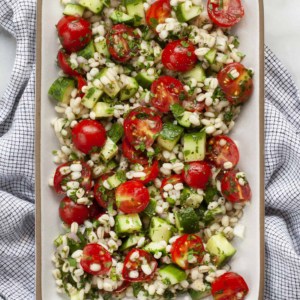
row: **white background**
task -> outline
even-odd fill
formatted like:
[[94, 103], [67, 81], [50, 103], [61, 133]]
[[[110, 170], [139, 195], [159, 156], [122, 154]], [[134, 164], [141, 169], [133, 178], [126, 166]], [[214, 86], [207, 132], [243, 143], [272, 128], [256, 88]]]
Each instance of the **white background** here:
[[[300, 0], [264, 0], [265, 6], [265, 42], [281, 60], [291, 73], [296, 82], [298, 87], [300, 87], [300, 61], [299, 57], [300, 49]], [[0, 96], [2, 95], [7, 85], [13, 67], [15, 51], [15, 40], [6, 33], [0, 28]]]

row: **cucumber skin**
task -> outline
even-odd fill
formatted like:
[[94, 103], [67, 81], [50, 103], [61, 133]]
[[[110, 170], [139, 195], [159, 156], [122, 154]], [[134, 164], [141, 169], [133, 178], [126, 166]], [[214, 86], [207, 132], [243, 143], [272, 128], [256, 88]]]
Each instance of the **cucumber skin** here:
[[[54, 99], [58, 102], [67, 103], [65, 104], [69, 103], [71, 97], [71, 93], [72, 91], [75, 87], [75, 81], [73, 78], [67, 77], [59, 77], [59, 78], [55, 80], [51, 86], [48, 91], [48, 95]], [[67, 95], [65, 94], [67, 90], [69, 90]]]

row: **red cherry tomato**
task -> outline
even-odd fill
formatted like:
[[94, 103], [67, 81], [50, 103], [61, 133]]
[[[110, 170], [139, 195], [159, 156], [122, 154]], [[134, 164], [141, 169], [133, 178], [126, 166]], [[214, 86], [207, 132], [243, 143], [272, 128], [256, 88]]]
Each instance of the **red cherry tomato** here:
[[[252, 195], [250, 186], [248, 182], [243, 176], [239, 175], [239, 171], [237, 170], [233, 170], [226, 172], [223, 176], [221, 180], [221, 190], [224, 197], [227, 200], [234, 203], [237, 202], [241, 202], [250, 201]], [[240, 183], [242, 182], [243, 184]]]
[[157, 25], [165, 22], [166, 18], [169, 18], [171, 15], [172, 8], [171, 10], [170, 0], [157, 0], [150, 6], [146, 13], [146, 21], [148, 25], [149, 26], [153, 29], [155, 30]]
[[144, 184], [146, 184], [152, 181], [158, 177], [159, 173], [159, 166], [158, 161], [155, 161], [152, 165], [144, 166], [144, 168], [143, 172], [147, 174], [146, 175], [144, 179], [138, 179]]
[[244, 297], [248, 294], [249, 290], [248, 286], [243, 277], [239, 275], [236, 273], [231, 272], [227, 272], [221, 276], [216, 279], [212, 284], [211, 289], [212, 295], [214, 298], [214, 300], [235, 300], [239, 299], [242, 300], [246, 298]]
[[151, 84], [151, 92], [153, 95], [151, 99], [151, 104], [161, 112], [165, 113], [169, 112], [171, 105], [178, 103], [180, 103], [188, 98], [187, 94], [182, 83], [177, 79], [170, 76], [161, 76]]
[[168, 184], [176, 185], [178, 183], [183, 183], [183, 178], [181, 174], [175, 174], [163, 179], [162, 182], [160, 190], [161, 195], [164, 199], [163, 195], [164, 191], [164, 186], [166, 186]]
[[188, 111], [193, 112], [202, 112], [204, 110], [206, 106], [204, 101], [200, 102], [199, 102], [195, 100], [184, 100], [182, 104], [183, 108]]
[[83, 120], [76, 124], [72, 131], [72, 140], [75, 147], [80, 151], [86, 154], [90, 153], [90, 151], [94, 148], [102, 147], [105, 143], [106, 139], [106, 133], [105, 129], [101, 123], [94, 120]]
[[162, 62], [165, 67], [170, 70], [178, 72], [185, 72], [191, 70], [197, 62], [197, 57], [195, 53], [195, 48], [192, 43], [184, 40], [175, 40], [177, 41], [170, 42], [164, 49], [162, 53]]
[[95, 200], [91, 206], [89, 206], [89, 219], [93, 220], [96, 219], [104, 213], [104, 209], [103, 211], [102, 206], [101, 208]]
[[130, 112], [128, 116], [124, 119], [124, 131], [126, 138], [130, 144], [136, 148], [142, 150], [141, 146], [143, 146], [143, 151], [149, 147], [153, 144], [156, 137], [161, 130], [163, 125], [160, 117], [154, 111], [149, 108], [143, 107], [138, 107]]
[[[71, 161], [73, 162], [68, 162], [61, 165], [57, 167], [54, 177], [54, 187], [55, 191], [59, 194], [65, 194], [66, 192], [66, 188], [64, 190], [63, 187], [68, 187], [67, 186], [67, 182], [72, 181], [76, 181], [80, 182], [80, 187], [81, 187], [87, 192], [91, 190], [92, 184], [92, 173], [91, 169], [88, 164], [83, 161]], [[73, 180], [71, 177], [71, 171], [66, 174], [62, 170], [66, 168], [64, 167], [69, 167], [73, 164], [81, 164], [82, 167], [81, 176], [78, 180]]]
[[[227, 136], [223, 135], [219, 135], [211, 138], [208, 140], [207, 145], [206, 158], [211, 162], [218, 168], [221, 168], [225, 170], [231, 169], [235, 167], [238, 163], [239, 159], [239, 151], [236, 145], [232, 139]], [[223, 165], [228, 162], [232, 164], [232, 167], [227, 167]]]
[[[217, 76], [220, 86], [225, 95], [227, 100], [233, 104], [238, 105], [236, 104], [241, 104], [245, 102], [249, 99], [253, 92], [253, 84], [252, 75], [250, 71], [245, 68], [242, 64], [238, 63], [233, 63], [228, 65], [219, 72]], [[238, 77], [234, 78], [233, 74], [237, 73]]]
[[242, 5], [241, 0], [208, 0], [207, 4], [207, 8], [208, 14], [212, 22], [221, 27], [230, 27], [238, 23], [244, 15], [244, 9]]
[[203, 161], [198, 161], [200, 162], [191, 162], [186, 165], [184, 169], [184, 180], [186, 184], [193, 188], [198, 189], [205, 189], [206, 186], [209, 181], [212, 177], [212, 173], [211, 168], [209, 164]]
[[143, 211], [148, 205], [150, 200], [150, 196], [147, 188], [143, 184], [143, 183], [137, 180], [132, 180], [121, 184], [116, 190], [115, 194], [117, 207], [124, 213], [128, 214], [135, 213], [139, 213]]
[[84, 271], [92, 275], [102, 275], [108, 273], [111, 268], [112, 264], [112, 258], [110, 254], [105, 248], [98, 244], [88, 244], [84, 247], [83, 251], [83, 255], [80, 261], [80, 263]]
[[77, 85], [78, 95], [79, 97], [83, 98], [84, 94], [85, 95], [82, 91], [82, 89], [83, 87], [88, 85], [87, 82], [84, 77], [79, 75], [80, 76], [77, 76], [75, 77], [77, 81]]
[[85, 220], [89, 219], [89, 210], [87, 206], [85, 205], [78, 204], [74, 202], [70, 199], [70, 198], [66, 197], [61, 200], [59, 208], [59, 214], [62, 221], [68, 225], [70, 225], [74, 222], [78, 223], [79, 225], [83, 224]]
[[185, 270], [192, 268], [201, 263], [203, 259], [204, 255], [204, 247], [201, 238], [194, 234], [184, 234], [179, 238], [172, 244], [171, 253], [172, 261]]
[[86, 20], [80, 17], [70, 16], [63, 16], [57, 25], [58, 36], [64, 49], [69, 53], [78, 51], [85, 47], [91, 40], [92, 36], [91, 23]]
[[136, 56], [139, 48], [139, 42], [140, 38], [139, 34], [135, 30], [135, 29], [123, 24], [114, 25], [108, 34], [107, 33], [106, 39], [109, 51], [114, 60], [121, 63], [127, 62], [129, 60], [133, 57]]
[[66, 54], [61, 48], [58, 53], [57, 58], [58, 65], [62, 70], [64, 73], [70, 76], [78, 76], [79, 74], [74, 68], [73, 70], [70, 64], [70, 60], [69, 62], [70, 55]]
[[130, 282], [126, 281], [123, 281], [121, 285], [115, 290], [112, 292], [115, 294], [120, 294], [124, 292], [130, 285]]
[[94, 195], [95, 199], [100, 206], [104, 208], [107, 208], [109, 203], [114, 201], [115, 199], [115, 193], [113, 190], [109, 190], [107, 189], [103, 186], [103, 182], [109, 177], [113, 175], [113, 173], [109, 173], [101, 176], [96, 182], [94, 186]]
[[143, 165], [148, 164], [148, 159], [145, 154], [140, 151], [137, 150], [131, 146], [127, 139], [124, 139], [122, 145], [122, 150], [124, 157], [128, 159], [130, 163], [138, 163]]
[[[151, 254], [143, 250], [139, 249], [132, 249], [126, 256], [124, 262], [124, 266], [122, 272], [123, 279], [130, 282], [143, 282], [148, 281], [152, 279], [155, 273], [155, 271], [157, 267], [157, 261], [153, 258]], [[145, 265], [145, 261], [149, 266], [152, 272], [148, 275], [144, 273], [142, 269], [142, 265]], [[137, 272], [137, 274], [130, 273], [133, 271]], [[133, 275], [137, 275], [138, 276], [133, 276]]]

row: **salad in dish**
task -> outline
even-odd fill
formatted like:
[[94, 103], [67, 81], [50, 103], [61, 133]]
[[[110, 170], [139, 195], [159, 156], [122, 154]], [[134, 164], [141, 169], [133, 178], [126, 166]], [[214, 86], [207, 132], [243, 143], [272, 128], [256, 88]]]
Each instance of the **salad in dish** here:
[[240, 156], [237, 144], [229, 136], [242, 107], [251, 97], [253, 90], [253, 72], [241, 63], [245, 55], [239, 49], [239, 39], [229, 32], [245, 15], [241, 0], [172, 0], [61, 0], [64, 14], [56, 26], [59, 44], [57, 58], [59, 76], [49, 88], [49, 97], [54, 100], [57, 117], [51, 122], [61, 147], [53, 152], [53, 161], [58, 165], [48, 183], [61, 198], [58, 211], [63, 226], [62, 233], [54, 240], [53, 271], [58, 293], [67, 294], [72, 300], [121, 298], [154, 299], [174, 299], [182, 294], [187, 294], [194, 300], [201, 299], [211, 295], [215, 300], [230, 300], [245, 299], [250, 289], [242, 276], [231, 270], [230, 259], [238, 253], [232, 242], [234, 238], [244, 239], [245, 226], [239, 222], [251, 197], [251, 189], [245, 173], [238, 168]]

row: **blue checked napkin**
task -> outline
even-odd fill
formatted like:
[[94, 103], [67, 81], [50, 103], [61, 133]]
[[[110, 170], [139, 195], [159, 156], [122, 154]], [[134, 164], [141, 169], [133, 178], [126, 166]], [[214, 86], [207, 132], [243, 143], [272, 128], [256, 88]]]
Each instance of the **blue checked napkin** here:
[[[0, 0], [0, 25], [14, 36], [17, 41], [16, 61], [9, 85], [0, 100], [0, 298], [11, 300], [28, 300], [34, 298], [35, 267], [34, 262], [34, 117], [35, 49], [35, 22], [36, 4], [34, 0]], [[298, 91], [290, 75], [267, 47], [265, 51], [266, 61], [266, 134], [266, 168], [265, 172], [266, 182], [266, 267], [265, 300], [300, 300], [300, 146], [300, 100]]]

